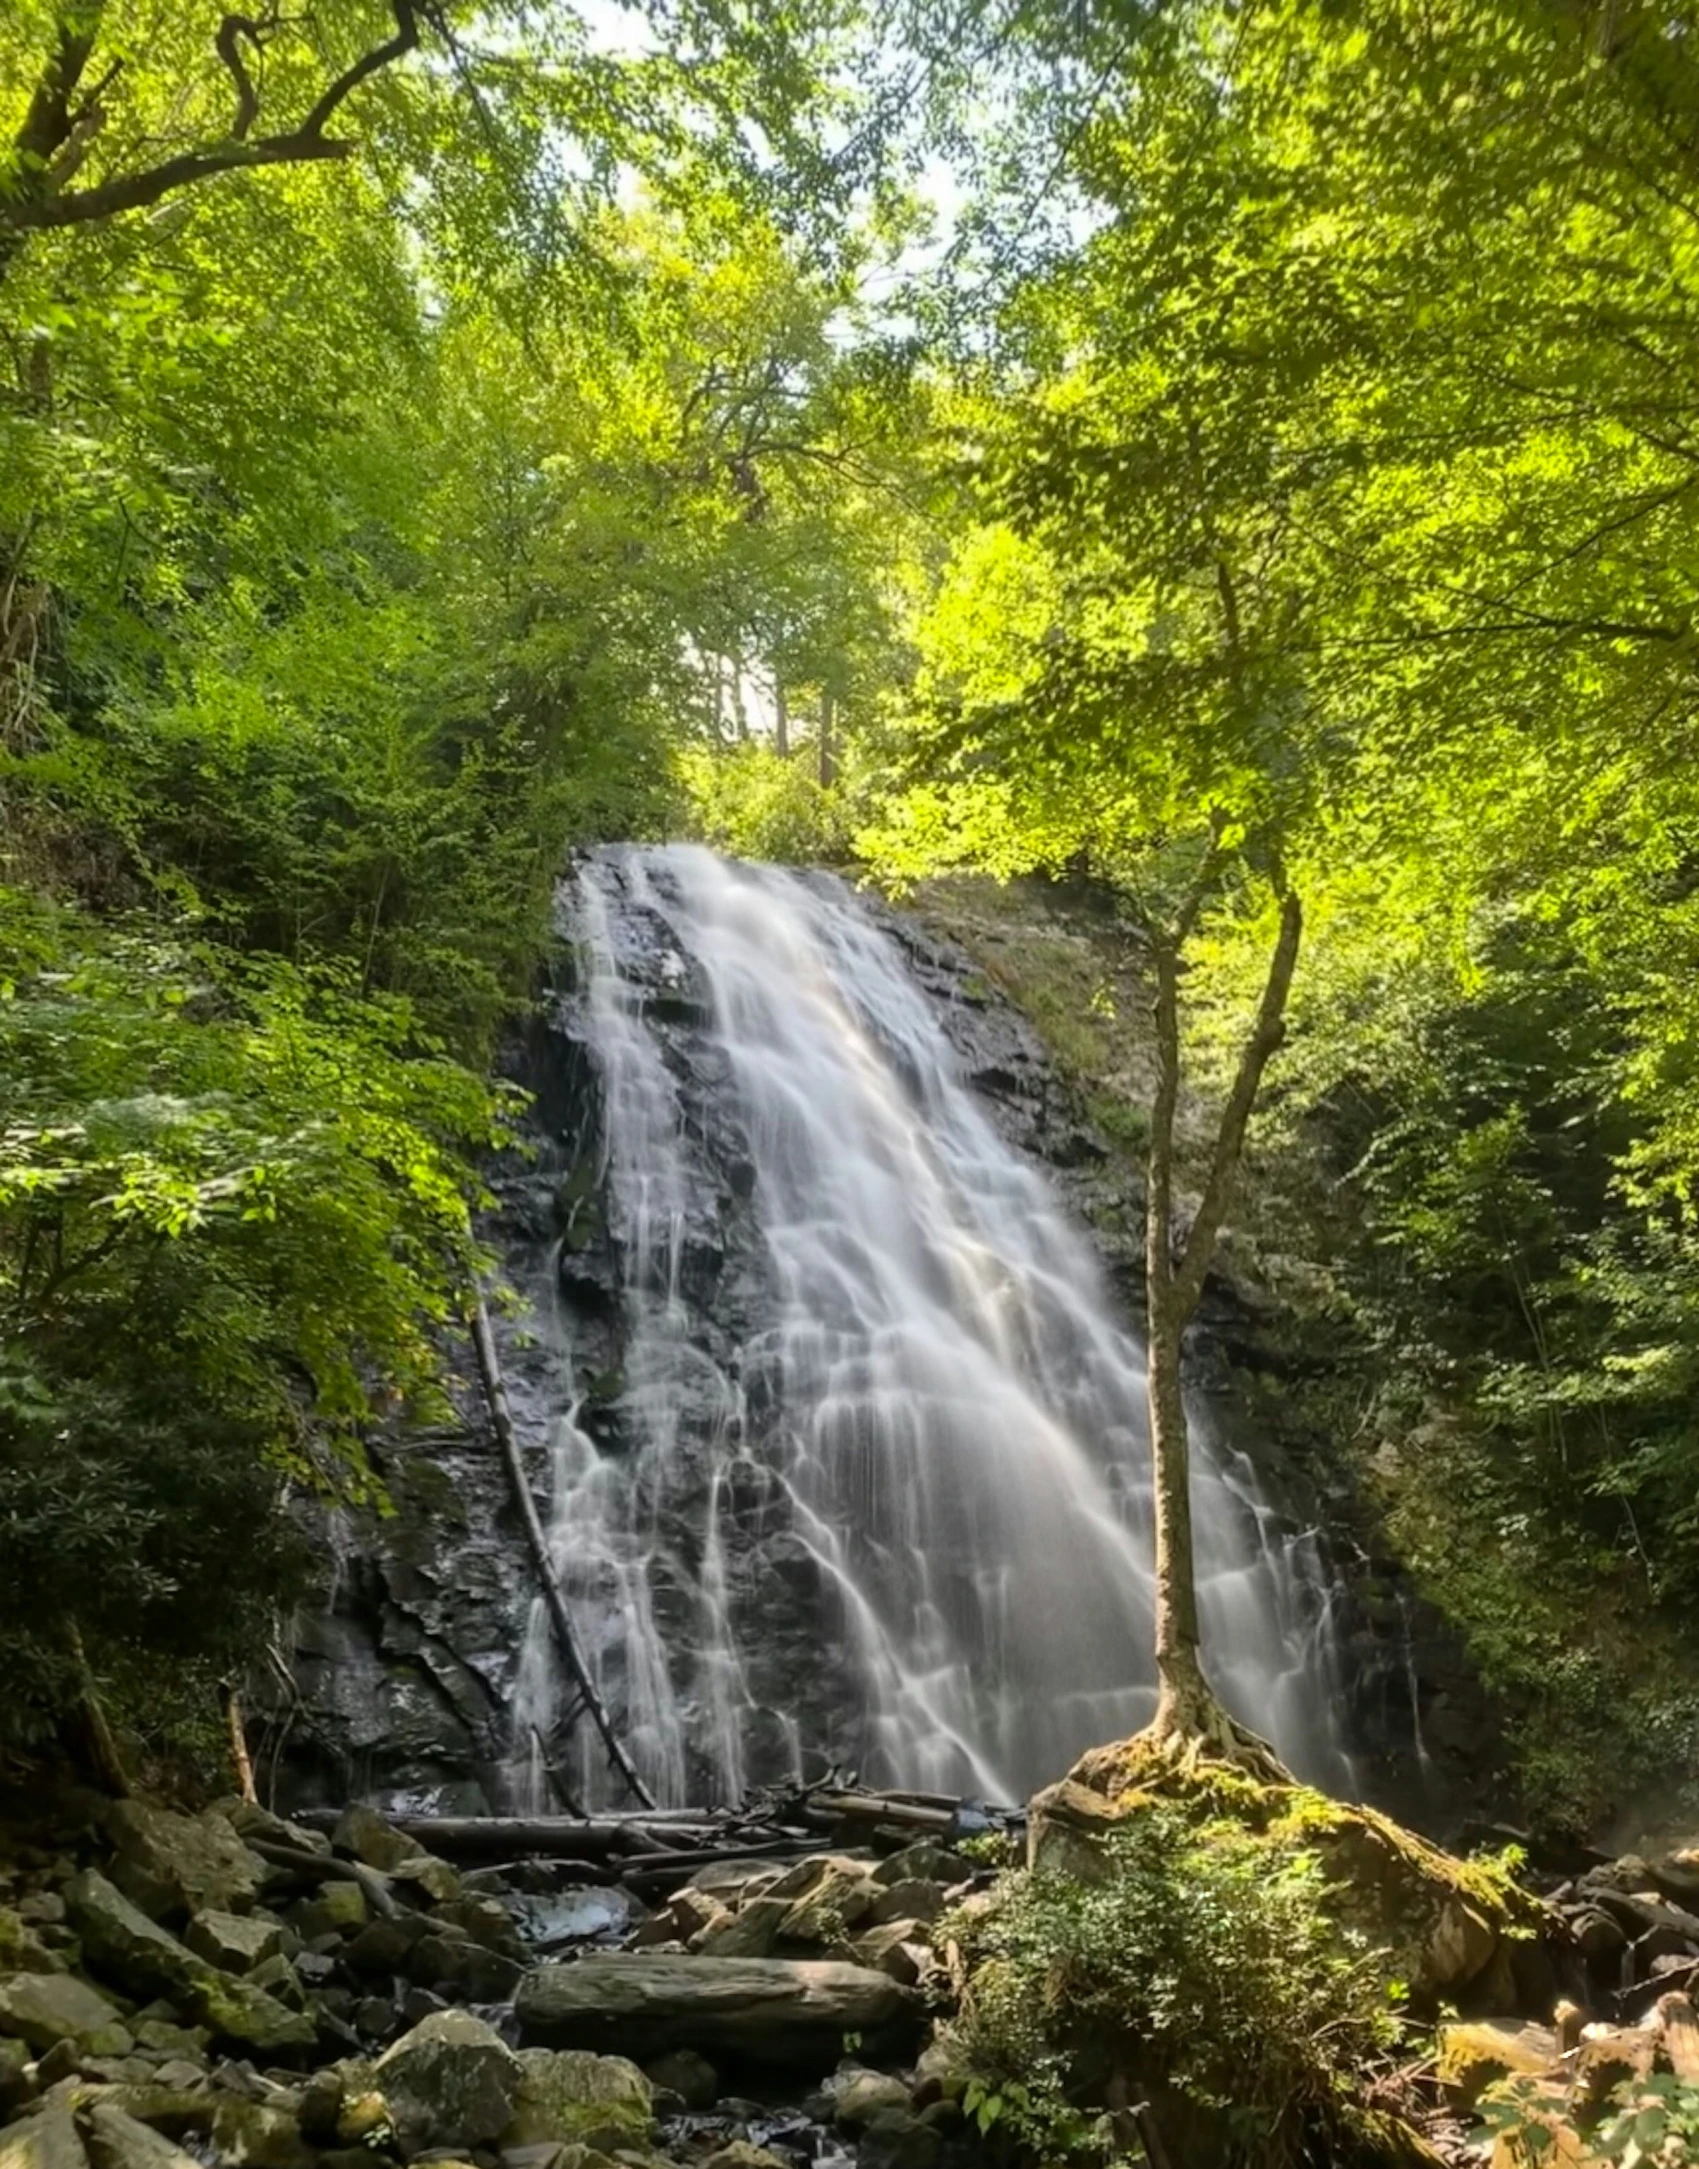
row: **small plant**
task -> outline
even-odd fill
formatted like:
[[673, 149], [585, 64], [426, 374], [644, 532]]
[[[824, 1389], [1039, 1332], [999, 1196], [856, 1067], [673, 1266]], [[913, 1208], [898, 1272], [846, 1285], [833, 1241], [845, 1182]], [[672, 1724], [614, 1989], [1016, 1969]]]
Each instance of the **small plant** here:
[[[1699, 2086], [1665, 2073], [1623, 2080], [1611, 2093], [1609, 2112], [1587, 2136], [1587, 2159], [1617, 2169], [1690, 2169], [1699, 2164]], [[1521, 2075], [1498, 2083], [1482, 2098], [1478, 2109], [1483, 2138], [1504, 2143], [1517, 2169], [1537, 2169], [1563, 2161], [1560, 2134], [1573, 2128], [1569, 2121], [1574, 2112], [1566, 2086], [1552, 2079]]]

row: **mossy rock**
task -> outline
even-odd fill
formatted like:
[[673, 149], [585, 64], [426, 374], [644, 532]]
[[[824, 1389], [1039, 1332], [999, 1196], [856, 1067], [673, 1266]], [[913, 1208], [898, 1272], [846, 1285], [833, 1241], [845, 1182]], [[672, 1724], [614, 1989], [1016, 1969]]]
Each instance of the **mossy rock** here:
[[1340, 1925], [1385, 1952], [1415, 2007], [1431, 2009], [1442, 1997], [1455, 2002], [1488, 1974], [1498, 1953], [1513, 1939], [1563, 1938], [1562, 1922], [1496, 1863], [1460, 1860], [1371, 1808], [1337, 1802], [1296, 1782], [1272, 1782], [1221, 1760], [1180, 1760], [1136, 1737], [1087, 1752], [1065, 1778], [1031, 1801], [1028, 1858], [1089, 1882], [1104, 1875], [1103, 1843], [1116, 1828], [1161, 1800], [1180, 1806], [1202, 1823], [1223, 1819], [1266, 1837], [1283, 1855], [1300, 1848], [1318, 1857], [1328, 1881], [1327, 1909]]

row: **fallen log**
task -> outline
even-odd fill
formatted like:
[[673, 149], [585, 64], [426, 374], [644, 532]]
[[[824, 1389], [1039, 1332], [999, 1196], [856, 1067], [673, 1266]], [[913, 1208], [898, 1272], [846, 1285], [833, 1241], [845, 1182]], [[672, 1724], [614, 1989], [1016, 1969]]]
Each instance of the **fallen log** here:
[[582, 1708], [599, 1732], [610, 1760], [637, 1801], [653, 1809], [655, 1800], [632, 1762], [602, 1700], [582, 1654], [570, 1616], [559, 1588], [546, 1537], [523, 1466], [483, 1292], [475, 1287], [470, 1317], [471, 1336], [491, 1420], [563, 1663], [573, 1680]]
[[374, 1912], [385, 1918], [399, 1918], [406, 1909], [395, 1896], [388, 1877], [362, 1863], [341, 1857], [319, 1854], [259, 1836], [247, 1836], [243, 1841], [247, 1849], [273, 1865], [288, 1868], [303, 1880], [321, 1882], [335, 1880], [356, 1882], [365, 1894]]

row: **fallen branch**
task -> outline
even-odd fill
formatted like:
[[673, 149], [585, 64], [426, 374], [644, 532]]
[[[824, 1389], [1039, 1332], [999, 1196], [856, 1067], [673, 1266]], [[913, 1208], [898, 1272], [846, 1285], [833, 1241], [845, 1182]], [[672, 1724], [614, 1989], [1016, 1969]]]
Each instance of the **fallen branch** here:
[[470, 1320], [472, 1340], [492, 1423], [563, 1661], [576, 1686], [584, 1708], [602, 1738], [611, 1761], [637, 1800], [652, 1809], [655, 1801], [620, 1740], [581, 1653], [569, 1613], [560, 1592], [545, 1534], [525, 1473], [499, 1362], [486, 1303], [481, 1290], [475, 1290]]

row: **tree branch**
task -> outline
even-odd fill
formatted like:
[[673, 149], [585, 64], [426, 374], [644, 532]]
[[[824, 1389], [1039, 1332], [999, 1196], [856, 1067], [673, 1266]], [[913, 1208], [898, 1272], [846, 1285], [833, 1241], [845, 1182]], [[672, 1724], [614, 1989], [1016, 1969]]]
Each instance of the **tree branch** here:
[[[421, 12], [418, 0], [391, 0], [396, 32], [353, 62], [326, 89], [295, 129], [249, 140], [259, 102], [238, 46], [243, 35], [258, 43], [258, 28], [247, 19], [226, 16], [216, 37], [219, 54], [236, 81], [238, 105], [231, 137], [226, 143], [181, 154], [154, 167], [70, 193], [30, 193], [0, 204], [0, 235], [85, 224], [151, 206], [177, 190], [228, 171], [344, 158], [356, 147], [349, 141], [328, 136], [324, 130], [349, 98], [367, 79], [419, 47]], [[15, 148], [33, 160], [35, 136], [58, 129], [55, 149], [68, 131], [68, 100], [92, 50], [94, 30], [70, 36], [62, 23], [60, 52], [43, 76]]]

